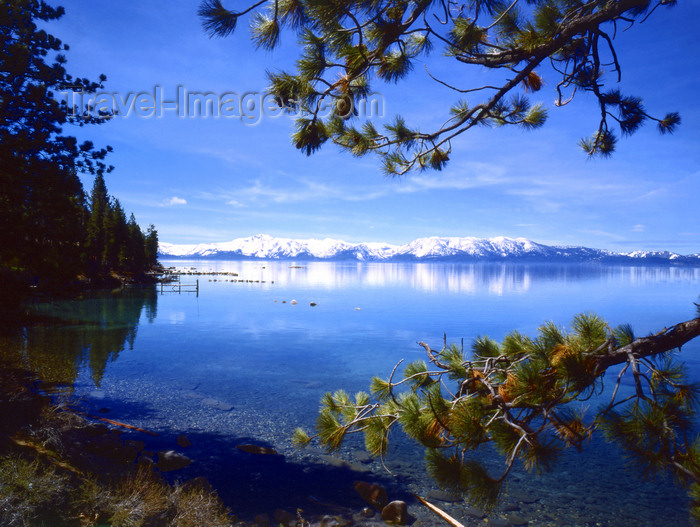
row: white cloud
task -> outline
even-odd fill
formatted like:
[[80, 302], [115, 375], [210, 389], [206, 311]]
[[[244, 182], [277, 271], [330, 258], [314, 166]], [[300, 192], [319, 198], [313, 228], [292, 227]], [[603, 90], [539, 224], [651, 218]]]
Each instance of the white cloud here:
[[600, 237], [610, 238], [609, 239], [625, 241], [626, 239], [625, 237], [618, 234], [601, 230], [591, 229], [583, 229], [579, 231], [579, 232]]
[[380, 182], [363, 185], [335, 185], [327, 181], [319, 182], [310, 177], [301, 177], [285, 174], [284, 178], [262, 177], [251, 180], [246, 185], [231, 189], [221, 189], [216, 192], [198, 191], [197, 198], [214, 201], [224, 201], [227, 205], [239, 208], [256, 205], [301, 203], [323, 200], [335, 200], [349, 202], [366, 201], [391, 197], [397, 194], [410, 194], [449, 190], [462, 190], [511, 184], [511, 179], [505, 175], [505, 169], [501, 166], [484, 163], [463, 163], [457, 168], [459, 173], [422, 174], [406, 176], [404, 180], [394, 181], [389, 184]]
[[631, 228], [632, 232], [643, 232], [646, 230], [646, 226], [642, 224], [636, 224]]
[[172, 197], [164, 200], [162, 205], [165, 206], [181, 205], [185, 205], [188, 203], [185, 199], [177, 197], [178, 196], [174, 196]]
[[461, 163], [452, 168], [449, 173], [434, 173], [409, 176], [405, 184], [399, 187], [396, 191], [404, 193], [422, 192], [428, 190], [465, 190], [489, 186], [505, 185], [512, 182], [511, 178], [507, 176], [505, 168], [499, 165], [485, 163], [473, 162], [471, 163]]

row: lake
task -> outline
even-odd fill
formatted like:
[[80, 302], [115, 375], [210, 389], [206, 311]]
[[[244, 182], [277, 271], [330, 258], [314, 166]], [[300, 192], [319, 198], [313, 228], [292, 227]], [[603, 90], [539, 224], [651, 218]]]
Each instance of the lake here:
[[[589, 265], [550, 265], [177, 260], [161, 262], [182, 270], [182, 284], [199, 284], [198, 293], [181, 291], [169, 285], [87, 295], [80, 299], [36, 303], [36, 310], [64, 318], [63, 326], [29, 328], [17, 353], [47, 381], [64, 383], [84, 411], [159, 433], [147, 441], [151, 450], [177, 447], [175, 437], [185, 433], [193, 445], [181, 450], [194, 462], [171, 476], [180, 480], [204, 474], [234, 511], [245, 518], [282, 508], [313, 507], [315, 502], [362, 508], [351, 486], [356, 479], [380, 482], [389, 489], [391, 498], [412, 500], [410, 493], [425, 494], [437, 488], [424, 474], [421, 449], [398, 436], [386, 463], [395, 475], [387, 474], [377, 461], [367, 462], [360, 453], [362, 441], [349, 440], [338, 454], [328, 458], [320, 449], [294, 450], [289, 437], [298, 425], [312, 431], [321, 395], [341, 388], [351, 392], [368, 389], [372, 375], [387, 378], [397, 361], [425, 358], [419, 340], [439, 349], [444, 339], [469, 346], [476, 336], [487, 335], [500, 341], [511, 329], [532, 335], [548, 319], [565, 327], [578, 312], [596, 312], [614, 325], [630, 323], [638, 336], [693, 318], [700, 288], [700, 269], [687, 267], [636, 267]], [[535, 525], [689, 525], [686, 496], [669, 481], [641, 482], [624, 468], [624, 461], [616, 449], [595, 438], [583, 454], [566, 452], [554, 472], [538, 476], [515, 470], [499, 518], [515, 514]], [[466, 525], [485, 525], [476, 512], [459, 503], [437, 502]], [[684, 347], [683, 356], [695, 379], [700, 379], [700, 344], [699, 340]], [[271, 446], [284, 456], [255, 456], [235, 448], [248, 443]], [[503, 461], [495, 458], [489, 462], [499, 471]]]

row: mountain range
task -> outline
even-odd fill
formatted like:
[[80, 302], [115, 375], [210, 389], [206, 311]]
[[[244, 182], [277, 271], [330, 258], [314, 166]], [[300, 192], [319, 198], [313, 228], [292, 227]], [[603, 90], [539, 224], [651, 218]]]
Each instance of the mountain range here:
[[477, 261], [576, 262], [592, 262], [646, 264], [681, 264], [700, 265], [700, 253], [685, 256], [666, 251], [639, 251], [620, 253], [578, 246], [549, 246], [521, 238], [496, 237], [490, 238], [458, 237], [436, 237], [420, 238], [403, 245], [393, 245], [382, 243], [350, 243], [333, 239], [287, 239], [261, 234], [226, 242], [192, 245], [179, 245], [161, 242], [159, 246], [159, 256], [163, 259], [216, 259], [239, 260], [243, 259], [336, 261], [349, 260], [375, 262], [436, 261], [458, 261], [473, 262]]

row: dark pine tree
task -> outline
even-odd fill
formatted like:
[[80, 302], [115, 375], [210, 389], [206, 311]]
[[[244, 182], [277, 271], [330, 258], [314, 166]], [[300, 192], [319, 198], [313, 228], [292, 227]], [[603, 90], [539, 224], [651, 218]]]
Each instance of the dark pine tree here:
[[157, 265], [158, 261], [157, 259], [158, 247], [158, 234], [155, 225], [150, 224], [145, 239], [145, 243], [146, 265], [147, 269], [150, 269]]
[[128, 239], [127, 240], [127, 262], [128, 271], [134, 274], [141, 274], [146, 268], [145, 238], [132, 213], [127, 224]]
[[78, 174], [83, 172], [101, 175], [112, 170], [103, 161], [110, 148], [96, 149], [90, 141], [79, 144], [76, 138], [63, 134], [63, 126], [72, 122], [82, 125], [105, 122], [90, 115], [76, 115], [57, 94], [68, 85], [87, 93], [94, 93], [105, 79], [102, 75], [97, 83], [67, 74], [63, 52], [69, 48], [55, 37], [37, 26], [37, 22], [50, 22], [61, 17], [65, 11], [36, 0], [0, 1], [0, 108], [0, 270], [5, 277], [12, 276], [15, 281], [31, 280], [41, 282], [70, 278], [79, 273], [80, 243], [83, 237], [83, 209], [84, 193]]
[[109, 197], [103, 175], [98, 174], [95, 178], [89, 201], [89, 213], [86, 230], [86, 235], [85, 246], [89, 274], [96, 274], [104, 270], [104, 258], [106, 246], [106, 240], [105, 225], [109, 210]]

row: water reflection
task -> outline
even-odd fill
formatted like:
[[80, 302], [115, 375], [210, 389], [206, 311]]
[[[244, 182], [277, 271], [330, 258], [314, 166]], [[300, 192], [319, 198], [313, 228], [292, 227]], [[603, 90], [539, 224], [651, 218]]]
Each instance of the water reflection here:
[[115, 361], [124, 349], [133, 347], [142, 313], [148, 322], [153, 322], [157, 315], [157, 303], [158, 295], [155, 288], [132, 288], [115, 291], [92, 294], [80, 299], [35, 302], [31, 307], [34, 318], [41, 322], [30, 325], [19, 332], [3, 337], [0, 341], [0, 360], [22, 365], [46, 383], [64, 385], [69, 391], [85, 365], [94, 384], [99, 387], [108, 362]]
[[[262, 288], [283, 288], [287, 286], [302, 290], [353, 291], [386, 291], [390, 297], [399, 290], [444, 299], [459, 294], [481, 299], [513, 295], [535, 300], [534, 292], [550, 284], [558, 291], [565, 283], [584, 287], [584, 294], [590, 298], [592, 291], [626, 292], [632, 287], [659, 287], [660, 294], [667, 295], [665, 284], [688, 284], [692, 290], [700, 280], [700, 269], [685, 267], [647, 267], [588, 265], [541, 265], [406, 263], [218, 261], [166, 261], [184, 272], [208, 273], [236, 273], [239, 279], [259, 281]], [[107, 364], [116, 360], [124, 349], [133, 349], [140, 319], [152, 323], [156, 319], [159, 295], [157, 287], [128, 289], [92, 294], [79, 299], [36, 302], [32, 307], [37, 317], [45, 317], [43, 324], [34, 324], [0, 341], [0, 358], [19, 361], [45, 381], [71, 386], [84, 371], [97, 387], [102, 381]], [[280, 318], [280, 311], [271, 312], [265, 303], [260, 306], [258, 320], [238, 313], [234, 316], [242, 319], [237, 330], [250, 333], [254, 327], [265, 333], [275, 333], [276, 323], [284, 330], [301, 327], [299, 319]], [[212, 288], [205, 293], [202, 310], [215, 309], [229, 313], [230, 293], [220, 288]], [[172, 327], [186, 325], [191, 302], [168, 305], [163, 319]], [[303, 327], [338, 330], [337, 312], [318, 311], [315, 319]], [[401, 308], [404, 319], [418, 309], [421, 320], [430, 306], [425, 300], [411, 297]], [[221, 319], [216, 317], [207, 330], [215, 330]], [[387, 319], [385, 323], [399, 332], [396, 321]], [[447, 329], [447, 320], [439, 319], [440, 331]], [[252, 308], [254, 300], [248, 299], [248, 309]], [[453, 297], [462, 307], [463, 299]], [[503, 315], [503, 305], [495, 308]], [[479, 310], [489, 313], [481, 303]]]
[[482, 292], [497, 295], [508, 293], [526, 293], [537, 283], [548, 282], [572, 282], [589, 280], [608, 281], [618, 284], [640, 285], [655, 282], [697, 282], [700, 277], [700, 268], [686, 267], [659, 267], [577, 264], [494, 264], [402, 263], [253, 261], [181, 260], [172, 260], [162, 262], [183, 272], [208, 273], [235, 273], [242, 279], [263, 281], [268, 287], [273, 282], [277, 284], [292, 284], [311, 289], [381, 288], [389, 286], [401, 286], [427, 292], [472, 293]]
[[[45, 325], [33, 325], [6, 341], [0, 341], [0, 354], [13, 358], [45, 381], [76, 385], [75, 392], [88, 413], [109, 410], [109, 418], [161, 433], [161, 439], [184, 432], [194, 441], [190, 451], [195, 462], [186, 474], [207, 476], [237, 512], [256, 514], [267, 508], [266, 499], [278, 506], [301, 495], [341, 492], [336, 472], [321, 480], [317, 468], [306, 472], [311, 461], [289, 447], [289, 436], [296, 426], [313, 427], [321, 394], [338, 389], [365, 390], [372, 375], [386, 376], [400, 359], [425, 358], [417, 340], [439, 344], [445, 331], [451, 340], [487, 334], [498, 340], [512, 328], [531, 335], [545, 319], [567, 324], [573, 315], [589, 308], [615, 323], [630, 322], [640, 334], [691, 317], [700, 284], [700, 269], [575, 265], [550, 265], [222, 261], [169, 262], [190, 272], [238, 273], [236, 280], [254, 281], [232, 284], [232, 275], [200, 276], [201, 294], [160, 294], [159, 288], [126, 290], [87, 296], [79, 300], [36, 303], [35, 312], [49, 317]], [[580, 458], [565, 460], [563, 470], [543, 481], [537, 493], [559, 506], [561, 489], [575, 496], [587, 492], [589, 480], [620, 490], [619, 471], [613, 473], [607, 451], [601, 450], [582, 463]], [[248, 460], [234, 445], [258, 441], [284, 452], [287, 471]], [[680, 502], [677, 497], [646, 498], [652, 492], [673, 492], [673, 488], [630, 486], [616, 493], [634, 504], [628, 511], [637, 514], [639, 503], [664, 504]], [[397, 442], [395, 453], [419, 488], [429, 488], [413, 444]], [[585, 512], [598, 517], [615, 515], [625, 507], [601, 499]], [[695, 346], [685, 349], [696, 379], [700, 365], [692, 365]], [[352, 443], [342, 454], [350, 460]], [[296, 461], [303, 465], [303, 474], [296, 472]], [[644, 520], [634, 524], [655, 525]], [[612, 520], [604, 525], [622, 525]], [[293, 480], [300, 485], [284, 485]]]

